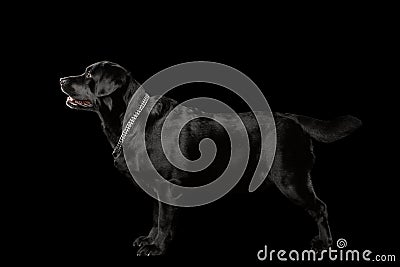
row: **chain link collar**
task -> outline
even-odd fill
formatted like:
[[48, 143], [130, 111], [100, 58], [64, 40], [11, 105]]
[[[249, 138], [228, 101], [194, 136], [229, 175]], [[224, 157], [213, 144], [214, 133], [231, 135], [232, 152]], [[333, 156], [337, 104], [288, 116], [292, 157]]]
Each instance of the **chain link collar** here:
[[140, 105], [136, 111], [135, 111], [134, 115], [130, 118], [122, 132], [117, 144], [114, 149], [112, 153], [113, 157], [115, 158], [120, 154], [122, 147], [122, 145], [129, 131], [133, 124], [140, 114], [143, 109], [146, 105], [150, 97], [147, 93], [146, 93]]

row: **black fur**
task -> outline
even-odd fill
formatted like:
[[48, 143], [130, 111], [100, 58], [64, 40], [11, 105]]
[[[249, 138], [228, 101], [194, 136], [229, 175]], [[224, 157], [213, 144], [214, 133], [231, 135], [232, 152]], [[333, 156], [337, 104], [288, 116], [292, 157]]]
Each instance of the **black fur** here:
[[[319, 233], [313, 240], [313, 247], [317, 249], [325, 248], [331, 245], [332, 240], [327, 217], [327, 206], [316, 195], [313, 188], [310, 175], [314, 161], [313, 140], [326, 143], [330, 143], [345, 137], [362, 125], [361, 121], [351, 116], [343, 116], [330, 121], [323, 121], [301, 115], [274, 113], [274, 117], [277, 133], [277, 146], [274, 161], [264, 184], [275, 184], [283, 194], [296, 204], [305, 209], [314, 219], [318, 225]], [[128, 106], [130, 98], [136, 108], [142, 99], [144, 92], [139, 85], [124, 68], [114, 63], [108, 62], [99, 62], [88, 67], [84, 74], [60, 79], [62, 90], [76, 100], [66, 102], [68, 106], [75, 109], [95, 111], [101, 119], [104, 131], [112, 147], [115, 147], [122, 130], [123, 118]], [[147, 124], [143, 120], [143, 116], [139, 117], [135, 124], [135, 130], [137, 135], [145, 134], [146, 142], [146, 148], [139, 148], [136, 156], [138, 164], [133, 170], [137, 176], [143, 175], [150, 162], [141, 161], [142, 154], [147, 150], [154, 165], [164, 177], [174, 183], [189, 186], [208, 183], [210, 175], [203, 173], [193, 175], [189, 173], [176, 170], [167, 160], [162, 150], [161, 145], [160, 131], [167, 114], [177, 105], [176, 101], [163, 97], [156, 104], [152, 110], [144, 109], [143, 113], [150, 112]], [[196, 119], [187, 124], [180, 133], [179, 144], [183, 154], [190, 159], [195, 159], [199, 157], [198, 144], [204, 137], [212, 138], [217, 144], [219, 154], [218, 161], [211, 168], [211, 173], [218, 173], [218, 168], [226, 166], [226, 159], [230, 157], [225, 129], [219, 124], [210, 119]], [[173, 237], [174, 232], [173, 226], [178, 208], [160, 202], [155, 204], [153, 215], [153, 225], [149, 234], [138, 238], [134, 241], [134, 245], [139, 247], [138, 255], [157, 255], [164, 254], [168, 243]], [[259, 126], [254, 116], [264, 116], [251, 113], [238, 114], [245, 125], [250, 141], [250, 162], [257, 162], [260, 158], [261, 138]], [[115, 158], [115, 166], [127, 176], [132, 177], [122, 156]], [[183, 108], [177, 114], [177, 119], [185, 117], [194, 110]], [[251, 175], [255, 164], [249, 164], [244, 176]], [[83, 106], [78, 103], [89, 103], [90, 100], [91, 106]], [[230, 114], [219, 115], [230, 120]], [[159, 194], [168, 194], [160, 189]], [[152, 96], [149, 101], [157, 101]], [[137, 142], [133, 139], [128, 142]]]

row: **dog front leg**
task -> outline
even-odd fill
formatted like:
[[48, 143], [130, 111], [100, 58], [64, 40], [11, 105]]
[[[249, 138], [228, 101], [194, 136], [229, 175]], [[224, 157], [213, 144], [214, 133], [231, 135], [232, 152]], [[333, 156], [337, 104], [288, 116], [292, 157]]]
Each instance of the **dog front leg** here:
[[[153, 242], [149, 244], [142, 246], [138, 251], [137, 255], [142, 256], [156, 255], [160, 255], [165, 254], [168, 244], [172, 239], [174, 235], [174, 229], [173, 225], [177, 215], [177, 207], [172, 205], [166, 204], [160, 201], [158, 205], [158, 229], [157, 234]], [[169, 186], [166, 187], [160, 188], [159, 187], [158, 194], [164, 194], [164, 196], [170, 197], [172, 196], [171, 191]]]
[[154, 240], [156, 237], [158, 233], [158, 227], [159, 207], [159, 202], [155, 200], [154, 202], [153, 213], [152, 227], [148, 235], [146, 236], [140, 236], [133, 242], [133, 246], [135, 247], [139, 247], [139, 248], [145, 245], [151, 244]]
[[161, 202], [159, 203], [158, 226], [158, 230], [157, 235], [154, 240], [151, 244], [143, 245], [139, 250], [137, 254], [139, 256], [160, 255], [165, 254], [168, 244], [172, 239], [174, 235], [174, 230], [173, 223], [176, 216], [177, 207], [173, 206]]

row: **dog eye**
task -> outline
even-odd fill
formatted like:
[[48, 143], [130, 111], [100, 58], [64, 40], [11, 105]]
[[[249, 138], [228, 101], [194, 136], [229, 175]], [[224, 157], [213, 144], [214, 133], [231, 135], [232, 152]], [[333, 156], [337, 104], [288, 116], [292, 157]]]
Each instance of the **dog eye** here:
[[85, 77], [88, 78], [92, 78], [92, 74], [89, 72], [87, 73], [86, 73]]

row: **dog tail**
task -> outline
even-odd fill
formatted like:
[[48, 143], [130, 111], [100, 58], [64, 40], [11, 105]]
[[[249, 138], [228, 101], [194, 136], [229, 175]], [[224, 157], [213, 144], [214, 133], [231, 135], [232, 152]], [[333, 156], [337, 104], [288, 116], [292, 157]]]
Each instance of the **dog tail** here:
[[320, 142], [326, 143], [330, 143], [341, 139], [347, 136], [360, 127], [362, 124], [361, 120], [353, 116], [349, 115], [341, 116], [329, 121], [320, 120], [313, 118], [305, 116], [293, 114], [284, 114], [294, 120], [299, 124], [300, 124], [304, 131], [308, 133], [312, 138]]

